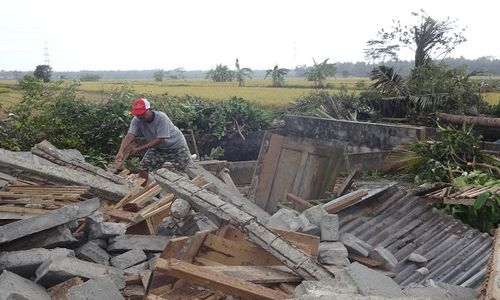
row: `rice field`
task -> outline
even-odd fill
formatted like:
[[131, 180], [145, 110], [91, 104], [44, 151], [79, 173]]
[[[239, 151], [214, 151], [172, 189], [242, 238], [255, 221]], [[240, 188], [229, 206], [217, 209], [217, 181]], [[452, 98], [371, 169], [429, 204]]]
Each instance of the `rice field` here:
[[[244, 87], [239, 87], [237, 82], [231, 82], [217, 83], [207, 79], [177, 80], [165, 80], [161, 82], [140, 80], [130, 81], [123, 80], [119, 81], [80, 82], [77, 91], [77, 95], [88, 100], [101, 102], [109, 99], [110, 95], [117, 92], [125, 85], [131, 85], [136, 95], [140, 96], [147, 95], [152, 98], [156, 95], [167, 94], [178, 96], [190, 95], [213, 101], [224, 101], [234, 96], [243, 98], [265, 107], [282, 107], [315, 90], [312, 82], [307, 81], [303, 78], [286, 78], [284, 88], [272, 88], [270, 79], [256, 78], [246, 81]], [[364, 77], [332, 78], [327, 81], [329, 93], [335, 93], [344, 90], [356, 94], [367, 88], [370, 84], [370, 80]], [[0, 80], [0, 110], [4, 110], [19, 101], [22, 97], [15, 80]], [[482, 93], [486, 100], [491, 104], [500, 103], [500, 92]], [[73, 81], [66, 81], [68, 85]]]

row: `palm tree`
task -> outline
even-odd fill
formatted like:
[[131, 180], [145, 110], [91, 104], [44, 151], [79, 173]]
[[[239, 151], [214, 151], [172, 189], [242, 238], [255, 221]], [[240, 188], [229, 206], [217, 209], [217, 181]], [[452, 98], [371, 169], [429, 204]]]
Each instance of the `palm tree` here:
[[316, 88], [321, 88], [325, 87], [324, 82], [328, 76], [333, 76], [336, 72], [336, 64], [328, 64], [328, 58], [323, 61], [322, 63], [318, 64], [313, 57], [314, 66], [310, 67], [305, 74], [308, 81], [314, 81]]
[[232, 81], [234, 77], [234, 72], [229, 69], [227, 65], [218, 64], [215, 69], [212, 69], [207, 73], [206, 77], [216, 82], [225, 82]]
[[284, 86], [284, 79], [287, 74], [290, 70], [285, 68], [279, 68], [277, 64], [273, 69], [270, 69], [266, 70], [266, 75], [264, 79], [265, 79], [270, 75], [271, 75], [272, 81], [272, 86], [275, 87], [280, 87]]
[[239, 61], [237, 57], [236, 60], [235, 66], [236, 66], [235, 76], [238, 82], [239, 87], [244, 86], [244, 82], [245, 78], [251, 79], [252, 70], [249, 68], [240, 68]]

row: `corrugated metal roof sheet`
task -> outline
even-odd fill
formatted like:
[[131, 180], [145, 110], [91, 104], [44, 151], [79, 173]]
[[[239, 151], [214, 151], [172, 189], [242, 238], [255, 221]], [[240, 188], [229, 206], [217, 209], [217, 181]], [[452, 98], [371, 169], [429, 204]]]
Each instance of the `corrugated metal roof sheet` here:
[[[421, 283], [428, 279], [478, 289], [482, 283], [487, 269], [488, 258], [492, 250], [492, 237], [468, 226], [453, 218], [434, 209], [420, 198], [399, 187], [391, 190], [376, 198], [370, 199], [339, 212], [340, 229], [341, 233], [350, 233], [365, 241], [374, 247], [382, 246], [389, 250], [400, 262], [390, 271], [395, 273], [394, 280], [404, 286], [410, 283]], [[417, 253], [427, 258], [428, 262], [423, 265], [419, 265], [407, 259], [411, 253]], [[430, 272], [426, 275], [421, 275], [415, 271], [422, 266], [426, 267]]]

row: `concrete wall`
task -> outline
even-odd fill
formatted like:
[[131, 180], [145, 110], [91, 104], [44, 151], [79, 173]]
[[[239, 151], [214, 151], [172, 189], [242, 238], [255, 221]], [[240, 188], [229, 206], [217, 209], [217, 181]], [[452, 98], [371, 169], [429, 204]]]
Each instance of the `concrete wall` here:
[[327, 141], [336, 140], [347, 144], [347, 152], [368, 152], [388, 150], [399, 144], [408, 144], [415, 140], [425, 138], [429, 131], [429, 128], [424, 127], [375, 123], [347, 121], [297, 116], [285, 116], [285, 128], [289, 134]]

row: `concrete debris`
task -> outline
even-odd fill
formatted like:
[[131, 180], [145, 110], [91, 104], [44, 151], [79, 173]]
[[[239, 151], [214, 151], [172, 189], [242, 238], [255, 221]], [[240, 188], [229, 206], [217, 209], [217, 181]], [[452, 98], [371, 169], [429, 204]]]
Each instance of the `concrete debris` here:
[[346, 246], [349, 251], [353, 251], [356, 254], [366, 257], [368, 257], [373, 248], [372, 246], [350, 233], [346, 233], [341, 235], [341, 242]]
[[399, 297], [403, 296], [402, 290], [396, 282], [390, 278], [378, 272], [356, 262], [354, 262], [349, 266], [345, 269], [349, 276], [355, 283], [360, 293], [365, 296]]
[[143, 250], [137, 249], [133, 249], [115, 257], [111, 258], [111, 265], [118, 268], [123, 270], [136, 265], [148, 259], [147, 258], [147, 257]]
[[77, 258], [87, 261], [105, 265], [109, 265], [110, 255], [95, 243], [91, 241], [82, 246], [75, 250], [75, 254]]
[[321, 242], [319, 249], [319, 255], [318, 259], [322, 264], [339, 266], [343, 267], [344, 266], [348, 266], [350, 263], [348, 259], [348, 252], [346, 248], [342, 243], [338, 242]]
[[416, 272], [422, 276], [428, 275], [430, 273], [428, 269], [424, 267], [422, 267], [418, 269], [414, 272]]
[[5, 270], [0, 274], [0, 300], [17, 300], [15, 299], [24, 300], [50, 300], [51, 298], [44, 288], [39, 285], [16, 274]]
[[45, 262], [37, 269], [35, 282], [46, 287], [50, 287], [69, 279], [73, 277], [80, 277], [88, 279], [95, 279], [106, 275], [110, 276], [116, 286], [120, 289], [125, 286], [123, 275], [123, 271], [119, 269], [94, 263], [84, 261], [74, 258], [63, 258], [61, 259], [49, 260]]
[[74, 252], [71, 250], [62, 248], [58, 248], [50, 250], [41, 248], [34, 248], [29, 250], [6, 252], [0, 253], [0, 272], [6, 270], [26, 278], [30, 278], [34, 276], [37, 269], [42, 263], [48, 260], [55, 259], [58, 257], [74, 257]]
[[[18, 154], [0, 149], [0, 170], [0, 188], [2, 192], [8, 191], [11, 198], [0, 198], [6, 214], [0, 214], [0, 245], [0, 299], [69, 299], [84, 300], [158, 299], [183, 298], [217, 299], [226, 298], [384, 300], [389, 299], [474, 299], [477, 291], [463, 286], [476, 286], [486, 272], [484, 264], [488, 247], [466, 249], [476, 241], [487, 243], [489, 236], [477, 234], [463, 225], [447, 228], [453, 235], [452, 228], [467, 233], [468, 238], [452, 258], [440, 254], [452, 248], [459, 235], [447, 239], [447, 244], [434, 242], [433, 237], [445, 236], [446, 230], [431, 229], [412, 232], [427, 215], [423, 208], [404, 214], [397, 210], [411, 207], [413, 203], [406, 200], [394, 205], [388, 199], [403, 197], [401, 192], [380, 196], [394, 184], [374, 183], [374, 188], [353, 184], [355, 191], [345, 191], [340, 197], [332, 198], [332, 188], [322, 195], [329, 198], [324, 205], [316, 198], [309, 200], [296, 196], [292, 205], [302, 202], [302, 213], [284, 206], [284, 202], [274, 206], [272, 215], [241, 194], [227, 170], [227, 162], [214, 161], [208, 164], [225, 166], [215, 172], [223, 181], [198, 165], [190, 165], [185, 175], [161, 169], [152, 175], [156, 181], [145, 183], [137, 175], [125, 172], [114, 174], [87, 164], [84, 160], [61, 152], [48, 143], [42, 143], [33, 150], [45, 160], [27, 153]], [[452, 281], [455, 285], [429, 280], [435, 270], [445, 271], [447, 264], [456, 273], [464, 273], [453, 259], [469, 255], [468, 265], [476, 273], [472, 277], [464, 275]], [[54, 188], [54, 183], [61, 189], [49, 196], [37, 198], [42, 188]], [[284, 191], [284, 195], [305, 195], [296, 188]], [[86, 191], [75, 194], [75, 185]], [[391, 212], [390, 218], [384, 218], [381, 212]], [[28, 195], [18, 191], [22, 189], [33, 191]], [[13, 186], [19, 189], [15, 193], [8, 189]], [[439, 218], [434, 217], [432, 225], [438, 224]], [[437, 278], [448, 279], [446, 274]]]
[[408, 258], [408, 260], [416, 263], [420, 263], [424, 264], [428, 262], [428, 259], [425, 257], [419, 254], [415, 253], [411, 253]]
[[124, 298], [121, 294], [119, 290], [115, 285], [113, 281], [109, 277], [105, 276], [103, 277], [89, 280], [83, 284], [72, 287], [67, 293], [68, 299], [77, 300], [123, 300]]
[[117, 236], [124, 235], [126, 232], [126, 225], [122, 223], [104, 222], [100, 222], [102, 223], [97, 223], [91, 226], [90, 229], [89, 235], [89, 239], [106, 239]]
[[390, 251], [383, 247], [376, 247], [370, 252], [369, 257], [375, 259], [375, 260], [383, 262], [383, 265], [386, 270], [390, 270], [396, 267], [398, 261], [397, 259]]
[[320, 227], [321, 233], [321, 241], [328, 241], [332, 242], [339, 241], [340, 234], [339, 227], [339, 222], [338, 215], [334, 214], [328, 214], [321, 219]]

